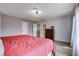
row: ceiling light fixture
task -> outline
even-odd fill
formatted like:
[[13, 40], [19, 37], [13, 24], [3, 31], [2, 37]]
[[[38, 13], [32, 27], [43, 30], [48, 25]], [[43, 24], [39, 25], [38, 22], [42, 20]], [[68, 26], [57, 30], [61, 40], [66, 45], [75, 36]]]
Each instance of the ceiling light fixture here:
[[39, 10], [40, 9], [34, 8], [33, 7], [32, 13], [35, 15], [39, 15], [43, 12]]

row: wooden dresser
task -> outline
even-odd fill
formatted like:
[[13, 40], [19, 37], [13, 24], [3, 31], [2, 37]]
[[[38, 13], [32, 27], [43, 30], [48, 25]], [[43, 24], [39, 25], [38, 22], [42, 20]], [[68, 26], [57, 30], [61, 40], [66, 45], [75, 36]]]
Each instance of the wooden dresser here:
[[54, 28], [50, 28], [52, 29], [45, 29], [45, 38], [46, 38], [50, 39], [54, 41]]

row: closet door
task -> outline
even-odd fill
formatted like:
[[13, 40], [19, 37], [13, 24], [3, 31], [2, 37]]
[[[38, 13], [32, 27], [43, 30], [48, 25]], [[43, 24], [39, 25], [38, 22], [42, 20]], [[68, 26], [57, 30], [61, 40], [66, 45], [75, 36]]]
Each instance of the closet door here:
[[33, 36], [37, 36], [37, 24], [35, 23], [33, 23]]
[[29, 26], [28, 28], [28, 22], [22, 22], [22, 34], [28, 34], [28, 30]]

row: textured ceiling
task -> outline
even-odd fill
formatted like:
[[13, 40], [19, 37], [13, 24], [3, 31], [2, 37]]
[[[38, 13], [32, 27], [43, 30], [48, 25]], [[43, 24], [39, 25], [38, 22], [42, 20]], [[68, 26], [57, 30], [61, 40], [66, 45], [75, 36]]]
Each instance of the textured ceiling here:
[[[47, 19], [54, 18], [62, 16], [71, 14], [72, 13], [74, 8], [75, 8], [76, 4], [72, 3], [9, 3], [11, 4], [5, 3], [0, 3], [0, 12], [6, 15], [8, 15], [21, 18], [27, 20], [34, 20], [38, 21], [39, 20], [43, 20]], [[32, 12], [33, 8], [37, 8], [42, 11], [42, 12], [43, 13], [38, 16], [36, 18]]]

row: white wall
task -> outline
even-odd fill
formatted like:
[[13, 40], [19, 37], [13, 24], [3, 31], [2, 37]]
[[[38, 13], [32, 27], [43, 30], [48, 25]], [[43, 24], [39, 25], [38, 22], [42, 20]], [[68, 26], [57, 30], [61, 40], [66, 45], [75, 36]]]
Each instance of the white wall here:
[[2, 18], [2, 35], [4, 36], [8, 35], [12, 35], [21, 34], [21, 28], [22, 24], [21, 26], [21, 20], [20, 19], [9, 16], [3, 15]]
[[[24, 31], [22, 30], [24, 30], [23, 27], [23, 22], [26, 22], [31, 23], [27, 21], [25, 21], [23, 20], [15, 17], [3, 15], [2, 18], [2, 35], [5, 36], [11, 35], [24, 34]], [[25, 31], [26, 32], [28, 32], [29, 35], [29, 33], [30, 32], [26, 31], [29, 29], [29, 24], [28, 27], [28, 28], [25, 28], [26, 29], [28, 29]], [[27, 27], [27, 26], [26, 24], [25, 27], [26, 27]], [[32, 29], [31, 28], [31, 30], [32, 30]]]
[[1, 13], [0, 15], [0, 37], [1, 35]]
[[[51, 26], [54, 26], [54, 29], [55, 29], [55, 40], [58, 40], [58, 41], [70, 42], [71, 39], [71, 30], [72, 28], [71, 27], [72, 27], [72, 16], [64, 16], [59, 18], [55, 18], [55, 19], [49, 19], [50, 20], [40, 21], [39, 23], [41, 24], [42, 27], [43, 27], [43, 24], [46, 24], [46, 26], [47, 28], [50, 28]], [[45, 35], [42, 33], [43, 32], [43, 30], [41, 30], [41, 37], [43, 37]], [[41, 29], [42, 29], [42, 28]]]

